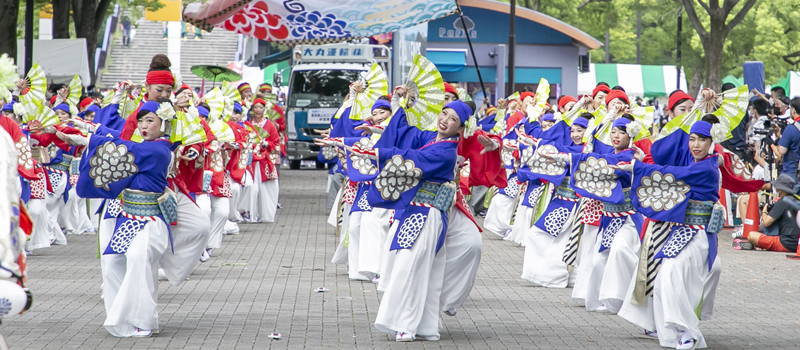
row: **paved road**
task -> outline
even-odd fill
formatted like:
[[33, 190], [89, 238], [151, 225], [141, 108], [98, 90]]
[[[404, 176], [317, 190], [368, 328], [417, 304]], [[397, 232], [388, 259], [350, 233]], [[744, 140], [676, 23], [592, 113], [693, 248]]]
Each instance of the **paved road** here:
[[[200, 265], [187, 282], [175, 288], [166, 282], [160, 283], [159, 307], [161, 334], [150, 338], [116, 339], [101, 328], [105, 316], [100, 293], [101, 282], [99, 260], [95, 259], [95, 235], [69, 236], [69, 245], [40, 250], [30, 260], [30, 285], [36, 300], [30, 313], [4, 320], [3, 331], [13, 349], [216, 349], [313, 348], [374, 349], [462, 348], [589, 349], [658, 349], [657, 341], [636, 339], [637, 328], [620, 317], [587, 312], [569, 299], [570, 290], [536, 288], [520, 278], [523, 249], [485, 233], [483, 258], [475, 289], [456, 317], [443, 317], [442, 340], [435, 342], [398, 343], [372, 326], [381, 298], [372, 283], [349, 281], [345, 269], [329, 263], [335, 247], [333, 229], [325, 223], [325, 172], [310, 170], [284, 171], [281, 180], [281, 208], [276, 224], [242, 225], [241, 235], [225, 236], [222, 249], [217, 249], [209, 262]], [[700, 324], [711, 349], [800, 349], [800, 261], [789, 261], [780, 253], [732, 251], [730, 235], [722, 235], [720, 255], [724, 265], [714, 319]], [[281, 340], [271, 340], [268, 336], [275, 331], [283, 334]], [[330, 289], [325, 294], [312, 291], [320, 286]]]

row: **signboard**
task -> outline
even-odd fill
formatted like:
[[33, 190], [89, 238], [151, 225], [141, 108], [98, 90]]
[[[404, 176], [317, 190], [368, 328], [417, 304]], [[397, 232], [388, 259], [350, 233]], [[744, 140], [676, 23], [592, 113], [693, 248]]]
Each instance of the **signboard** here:
[[311, 109], [308, 111], [307, 122], [309, 124], [330, 124], [331, 120], [335, 114], [338, 108], [321, 108], [319, 109]]
[[182, 21], [181, 11], [182, 9], [182, 4], [181, 0], [157, 0], [163, 6], [159, 9], [154, 11], [149, 11], [149, 10], [145, 12], [145, 19], [149, 21], [173, 21], [178, 22]]
[[331, 45], [319, 46], [305, 45], [298, 47], [295, 52], [300, 54], [302, 60], [307, 61], [316, 60], [320, 61], [347, 60], [355, 60], [362, 59], [366, 60], [372, 57], [372, 49], [369, 47], [345, 44], [346, 45]]

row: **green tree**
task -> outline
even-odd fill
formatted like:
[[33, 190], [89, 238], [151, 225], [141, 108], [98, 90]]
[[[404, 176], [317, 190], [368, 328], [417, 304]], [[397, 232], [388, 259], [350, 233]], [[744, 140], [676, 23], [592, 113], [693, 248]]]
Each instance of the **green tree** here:
[[19, 5], [19, 0], [0, 0], [0, 54], [5, 53], [16, 60], [17, 54], [17, 24], [20, 6]]
[[[757, 0], [748, 0], [739, 7], [739, 0], [724, 0], [720, 7], [720, 0], [711, 0], [707, 3], [702, 0], [681, 0], [688, 17], [699, 37], [704, 51], [706, 73], [705, 78], [705, 86], [718, 91], [721, 87], [723, 59], [723, 50], [728, 36], [734, 28], [742, 22], [749, 11], [755, 4]], [[703, 20], [698, 14], [700, 10], [708, 17], [708, 23], [704, 25]], [[734, 18], [728, 19], [732, 14]], [[696, 8], [699, 4], [700, 9]]]

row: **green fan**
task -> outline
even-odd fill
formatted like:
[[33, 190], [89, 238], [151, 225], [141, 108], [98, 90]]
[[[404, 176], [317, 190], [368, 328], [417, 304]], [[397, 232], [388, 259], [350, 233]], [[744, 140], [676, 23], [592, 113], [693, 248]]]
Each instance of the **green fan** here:
[[388, 95], [388, 82], [386, 73], [377, 63], [373, 63], [365, 76], [358, 81], [364, 86], [364, 90], [356, 95], [354, 104], [351, 110], [350, 119], [359, 120], [365, 120], [372, 116], [371, 111], [373, 103], [381, 96]]
[[[497, 112], [495, 116], [495, 125], [491, 132], [498, 135], [502, 135], [504, 133], [506, 124], [505, 121], [506, 115], [508, 111], [506, 106], [506, 108], [497, 108]], [[506, 98], [508, 103], [513, 100], [520, 100], [520, 92], [516, 92]]]
[[435, 131], [438, 116], [443, 107], [444, 99], [444, 82], [440, 73], [434, 64], [424, 57], [419, 55], [415, 55], [408, 75], [408, 79], [405, 84], [409, 89], [407, 96], [400, 99], [400, 105], [405, 107], [408, 123], [409, 125], [414, 126], [422, 130]]
[[726, 140], [732, 137], [731, 131], [737, 127], [744, 117], [749, 103], [749, 92], [747, 84], [733, 89], [728, 90], [722, 93], [722, 102], [719, 108], [715, 111], [713, 113], [727, 129]]
[[6, 103], [10, 103], [13, 99], [12, 95], [9, 89], [6, 88], [2, 86], [0, 86], [0, 99], [1, 99]]
[[541, 78], [536, 90], [534, 99], [535, 103], [534, 108], [533, 106], [534, 112], [529, 117], [529, 121], [533, 121], [537, 119], [542, 113], [548, 100], [550, 91], [550, 84], [545, 78]]
[[217, 120], [220, 120], [223, 114], [225, 103], [223, 94], [219, 87], [216, 87], [210, 91], [203, 96], [203, 100], [208, 104], [209, 108], [208, 122], [210, 123]]
[[246, 124], [246, 128], [251, 132], [255, 132], [256, 136], [256, 143], [260, 143], [268, 138], [270, 135], [268, 131], [264, 129], [253, 124]]
[[207, 142], [207, 137], [205, 131], [200, 121], [198, 112], [196, 108], [190, 107], [187, 112], [180, 111], [176, 111], [176, 117], [170, 121], [172, 124], [172, 132], [170, 136], [171, 143], [180, 141], [182, 145], [187, 146]]
[[208, 123], [210, 129], [216, 138], [218, 142], [235, 142], [235, 135], [233, 129], [225, 122], [220, 119], [217, 119]]
[[[745, 114], [749, 101], [749, 92], [747, 84], [739, 87], [726, 91], [721, 94], [721, 102], [716, 110], [712, 114], [717, 116], [721, 123], [728, 130], [727, 134], [727, 138], [732, 137], [731, 132], [741, 121]], [[664, 126], [659, 133], [656, 139], [661, 139], [680, 129], [687, 133], [689, 133], [691, 127], [696, 121], [701, 120], [705, 112], [695, 106], [691, 111], [679, 116], [675, 117]]]
[[651, 106], [645, 107], [635, 107], [631, 109], [630, 113], [634, 118], [634, 119], [642, 124], [641, 130], [634, 139], [633, 141], [638, 141], [651, 136], [649, 128], [652, 127], [655, 117], [655, 108]]
[[[2, 54], [0, 57], [0, 89], [7, 91], [10, 89], [14, 89], [19, 78], [17, 71], [17, 67], [12, 59], [6, 54]], [[5, 100], [8, 102], [11, 100]]]
[[469, 94], [468, 94], [467, 90], [460, 87], [456, 88], [458, 99], [464, 102], [473, 101], [473, 100]]
[[229, 82], [224, 82], [222, 86], [222, 93], [224, 97], [224, 103], [225, 103], [223, 111], [223, 120], [228, 121], [233, 113], [234, 101], [240, 101], [241, 97], [237, 87], [233, 83]]
[[281, 118], [281, 115], [274, 109], [275, 105], [272, 101], [267, 101], [267, 106], [266, 104], [265, 109], [264, 116], [266, 117], [272, 121], [276, 121]]
[[30, 123], [34, 121], [38, 121], [42, 127], [54, 126], [60, 123], [60, 119], [58, 117], [52, 109], [42, 104], [29, 103], [23, 102], [23, 106], [25, 110], [25, 117], [22, 118], [25, 123]]
[[47, 80], [44, 71], [38, 63], [34, 63], [27, 75], [26, 78], [28, 85], [20, 94], [20, 101], [25, 105], [33, 104], [37, 105], [44, 105]]
[[72, 107], [76, 107], [79, 105], [82, 88], [82, 82], [80, 76], [76, 74], [71, 81], [68, 86], [68, 94], [65, 101], [68, 105]]

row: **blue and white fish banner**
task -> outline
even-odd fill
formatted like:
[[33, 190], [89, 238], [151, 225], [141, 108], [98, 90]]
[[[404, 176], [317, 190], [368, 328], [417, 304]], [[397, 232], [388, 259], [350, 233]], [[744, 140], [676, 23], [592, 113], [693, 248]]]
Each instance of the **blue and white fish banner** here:
[[334, 42], [377, 35], [396, 31], [452, 14], [458, 9], [455, 0], [343, 0], [336, 1], [323, 0], [213, 0], [205, 2], [197, 2], [186, 5], [183, 14], [184, 20], [209, 31], [216, 27], [264, 40], [292, 42], [308, 41], [317, 42]]

